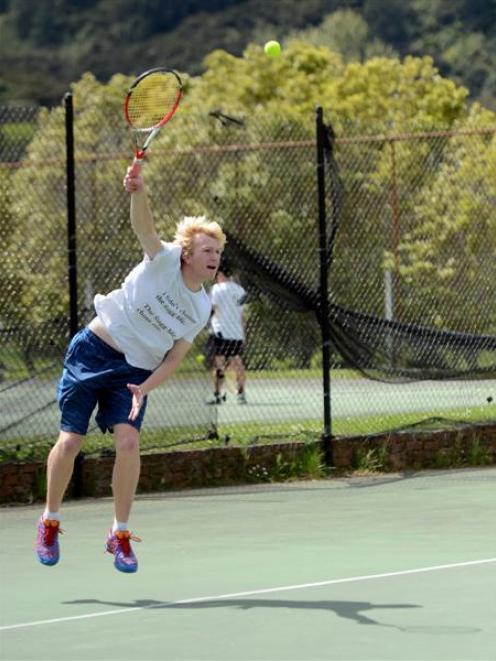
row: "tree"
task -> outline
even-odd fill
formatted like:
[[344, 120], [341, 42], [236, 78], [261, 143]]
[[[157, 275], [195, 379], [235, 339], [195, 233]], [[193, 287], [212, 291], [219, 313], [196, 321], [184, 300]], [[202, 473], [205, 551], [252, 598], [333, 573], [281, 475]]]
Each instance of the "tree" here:
[[[48, 347], [51, 335], [44, 327], [67, 332], [68, 288], [66, 176], [65, 159], [64, 110], [60, 107], [50, 111], [45, 110], [39, 114], [37, 131], [27, 150], [24, 167], [19, 168], [11, 178], [11, 203], [16, 222], [9, 240], [10, 252], [16, 256], [17, 294], [2, 316], [12, 325], [31, 329], [41, 347]], [[84, 290], [88, 283], [96, 290], [123, 272], [129, 261], [126, 241], [131, 245], [121, 189], [124, 161], [115, 158], [116, 150], [122, 160], [124, 142], [129, 145], [125, 131], [115, 131], [115, 115], [119, 117], [124, 79], [120, 76], [106, 86], [101, 86], [92, 76], [86, 75], [74, 88], [75, 99], [77, 155], [77, 174], [76, 183], [79, 257], [80, 300], [84, 300]], [[112, 256], [118, 242], [119, 250]], [[114, 159], [108, 159], [109, 154], [114, 154]]]
[[[408, 130], [462, 127], [475, 116], [466, 103], [467, 91], [440, 76], [430, 58], [377, 59], [347, 64], [327, 47], [314, 47], [295, 41], [288, 45], [279, 58], [268, 61], [259, 45], [250, 45], [241, 58], [216, 50], [206, 59], [207, 72], [196, 79], [185, 76], [186, 98], [178, 113], [155, 140], [145, 166], [160, 235], [168, 238], [180, 215], [204, 214], [222, 221], [227, 231], [271, 265], [276, 264], [297, 284], [314, 291], [318, 288], [314, 134], [316, 105], [321, 104], [338, 137], [348, 137], [336, 147], [344, 195], [332, 275], [333, 300], [358, 309], [382, 314], [385, 272], [390, 268], [391, 234], [388, 229], [392, 175], [392, 136]], [[76, 113], [78, 228], [80, 300], [91, 306], [92, 294], [115, 285], [140, 258], [139, 249], [128, 225], [128, 198], [123, 194], [121, 180], [130, 156], [130, 140], [121, 115], [122, 98], [131, 79], [118, 74], [106, 86], [87, 73], [73, 88]], [[26, 156], [32, 167], [23, 167], [11, 178], [17, 228], [10, 243], [19, 253], [19, 305], [8, 310], [10, 316], [34, 327], [49, 319], [56, 323], [67, 311], [67, 276], [63, 150], [63, 112], [60, 108], [41, 114], [39, 128]], [[402, 195], [401, 278], [409, 278], [418, 244], [415, 225], [419, 216], [429, 225], [428, 202], [433, 174], [423, 165], [431, 163], [440, 182], [446, 181], [443, 166], [462, 157], [459, 149], [445, 155], [446, 144], [412, 140], [402, 143], [394, 177]], [[290, 347], [287, 319], [267, 320], [267, 337], [281, 337]], [[383, 140], [348, 140], [358, 133], [384, 133]], [[220, 121], [208, 113], [214, 110], [237, 119]], [[442, 249], [434, 235], [428, 240], [428, 250]], [[417, 278], [412, 276], [410, 291], [414, 292]], [[447, 306], [447, 325], [454, 311]], [[495, 122], [492, 113], [485, 114], [485, 120]], [[463, 172], [469, 178], [470, 158]], [[314, 327], [307, 337], [318, 337]], [[435, 212], [441, 217], [442, 205]]]
[[[411, 316], [416, 317], [429, 311], [428, 321], [431, 325], [448, 326], [454, 330], [491, 334], [496, 333], [496, 306], [492, 292], [492, 284], [496, 276], [496, 217], [495, 212], [496, 134], [475, 133], [456, 137], [445, 144], [439, 164], [434, 173], [434, 178], [417, 193], [413, 205], [415, 222], [404, 236], [401, 247], [402, 259], [402, 274], [415, 296], [411, 301]], [[494, 123], [494, 116], [475, 105], [463, 125], [463, 129], [476, 131]]]
[[402, 0], [365, 0], [362, 11], [364, 19], [368, 25], [372, 34], [386, 43], [390, 44], [401, 52], [407, 51], [406, 47], [417, 34], [418, 28], [418, 21], [417, 14], [411, 4]]
[[314, 46], [325, 46], [341, 55], [345, 62], [364, 60], [369, 37], [369, 30], [366, 22], [359, 13], [352, 10], [338, 10], [325, 18], [319, 26], [292, 32], [285, 41], [298, 40]]

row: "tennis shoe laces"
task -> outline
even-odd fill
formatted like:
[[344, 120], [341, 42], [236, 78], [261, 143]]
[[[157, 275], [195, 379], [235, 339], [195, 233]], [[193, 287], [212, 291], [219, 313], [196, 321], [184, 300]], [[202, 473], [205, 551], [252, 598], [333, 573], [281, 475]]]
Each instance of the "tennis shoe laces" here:
[[60, 527], [60, 522], [57, 520], [44, 519], [41, 516], [37, 528], [36, 545], [35, 547], [38, 560], [44, 565], [49, 566], [53, 566], [59, 561], [60, 551], [58, 537], [59, 533], [63, 535], [63, 531]]
[[107, 538], [106, 547], [106, 551], [114, 556], [114, 565], [117, 570], [126, 573], [135, 573], [138, 568], [138, 564], [137, 559], [131, 547], [131, 541], [141, 542], [142, 540], [128, 531], [119, 531], [113, 532], [111, 528]]

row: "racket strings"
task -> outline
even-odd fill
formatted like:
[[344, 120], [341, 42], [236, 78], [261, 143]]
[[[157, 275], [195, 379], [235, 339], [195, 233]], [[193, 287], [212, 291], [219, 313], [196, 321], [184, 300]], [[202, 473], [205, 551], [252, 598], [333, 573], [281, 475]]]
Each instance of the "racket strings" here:
[[175, 109], [180, 99], [181, 91], [177, 78], [173, 74], [165, 72], [157, 72], [149, 75], [140, 80], [130, 93], [127, 106], [127, 112], [128, 120], [133, 127], [138, 130], [149, 130], [161, 124]]

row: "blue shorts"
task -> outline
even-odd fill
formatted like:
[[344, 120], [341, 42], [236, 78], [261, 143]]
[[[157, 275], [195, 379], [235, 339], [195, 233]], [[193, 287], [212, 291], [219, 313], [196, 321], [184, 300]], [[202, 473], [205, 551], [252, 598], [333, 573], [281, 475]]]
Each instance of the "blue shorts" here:
[[138, 417], [132, 422], [128, 418], [132, 405], [132, 394], [127, 387], [128, 383], [140, 384], [152, 373], [148, 370], [137, 368], [128, 364], [123, 354], [117, 351], [103, 341], [88, 328], [84, 328], [73, 337], [66, 352], [63, 372], [58, 386], [57, 397], [61, 413], [61, 430], [86, 435], [93, 410], [98, 406], [96, 421], [102, 432], [112, 431], [115, 424], [126, 423], [140, 430], [146, 408], [147, 398], [145, 397]]

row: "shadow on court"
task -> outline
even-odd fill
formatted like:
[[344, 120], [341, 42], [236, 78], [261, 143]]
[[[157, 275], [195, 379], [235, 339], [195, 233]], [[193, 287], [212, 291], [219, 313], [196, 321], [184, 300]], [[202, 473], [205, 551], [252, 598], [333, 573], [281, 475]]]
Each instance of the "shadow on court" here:
[[171, 603], [145, 599], [141, 599], [130, 602], [106, 601], [95, 599], [81, 599], [83, 600], [66, 601], [62, 604], [97, 604], [128, 608], [159, 609], [189, 609], [236, 608], [242, 610], [246, 610], [258, 608], [281, 609], [292, 609], [319, 610], [328, 611], [342, 618], [352, 620], [360, 624], [366, 625], [391, 626], [377, 621], [363, 614], [362, 612], [383, 609], [414, 609], [422, 607], [416, 604], [377, 604], [369, 602], [351, 601], [317, 601], [262, 599], [226, 599], [205, 601], [193, 603]]
[[117, 573], [101, 552], [101, 534], [112, 517], [111, 499], [68, 503], [63, 548], [61, 565], [50, 571], [36, 563], [32, 552], [33, 522], [39, 508], [12, 508], [1, 512], [6, 545], [0, 609], [1, 658], [10, 661], [76, 661], [138, 659], [145, 661], [255, 661], [304, 659], [308, 661], [445, 661], [449, 660], [494, 661], [496, 645], [495, 613], [496, 467], [368, 476], [143, 495], [136, 500], [133, 517], [150, 542], [139, 546], [140, 571], [132, 578]]

